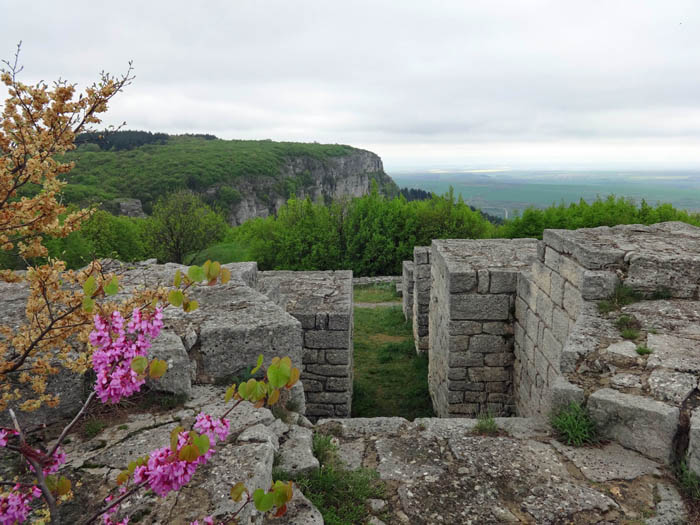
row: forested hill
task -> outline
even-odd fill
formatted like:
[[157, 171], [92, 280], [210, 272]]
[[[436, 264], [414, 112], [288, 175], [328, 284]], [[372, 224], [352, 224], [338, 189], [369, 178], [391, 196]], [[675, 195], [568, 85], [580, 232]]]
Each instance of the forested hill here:
[[399, 191], [392, 179], [384, 172], [381, 159], [373, 153], [344, 145], [242, 140], [222, 140], [210, 135], [177, 135], [132, 131], [122, 131], [106, 135], [95, 133], [79, 135], [76, 141], [78, 148], [67, 154], [63, 160], [74, 161], [76, 165], [66, 178], [69, 184], [64, 191], [64, 200], [81, 205], [99, 202], [110, 211], [118, 212], [118, 199], [129, 198], [140, 199], [147, 214], [160, 196], [178, 189], [187, 188], [201, 194], [207, 202], [222, 209], [232, 224], [239, 224], [248, 218], [273, 214], [290, 196], [307, 197], [328, 201], [347, 196], [361, 196], [367, 194], [375, 180], [382, 193], [393, 197]]

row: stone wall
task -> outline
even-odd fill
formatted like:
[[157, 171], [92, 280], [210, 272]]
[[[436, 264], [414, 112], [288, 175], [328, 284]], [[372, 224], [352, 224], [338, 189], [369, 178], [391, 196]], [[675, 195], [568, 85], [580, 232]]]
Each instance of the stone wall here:
[[353, 285], [352, 271], [329, 271], [307, 272], [272, 271], [258, 273], [258, 288], [299, 321], [303, 332], [303, 367], [301, 376], [306, 398], [306, 416], [313, 420], [319, 417], [349, 417], [351, 410], [353, 387]]
[[429, 318], [430, 298], [431, 276], [431, 251], [430, 247], [414, 247], [413, 275], [414, 279], [413, 306], [413, 331], [416, 348], [417, 353], [424, 353], [428, 352], [429, 342]]
[[403, 261], [402, 268], [402, 309], [406, 320], [412, 320], [413, 314], [414, 279], [414, 263], [411, 261]]
[[429, 322], [429, 386], [434, 409], [440, 417], [459, 416], [473, 416], [488, 412], [494, 415], [510, 415], [514, 413], [513, 387], [513, 311], [518, 274], [523, 267], [528, 267], [535, 256], [535, 240], [437, 240], [432, 242], [431, 257], [431, 286]]
[[514, 331], [515, 335], [515, 363], [514, 367], [518, 413], [524, 416], [547, 414], [551, 411], [551, 394], [552, 386], [562, 372], [570, 371], [573, 363], [562, 355], [567, 339], [582, 311], [584, 301], [605, 299], [611, 295], [619, 281], [615, 272], [589, 270], [581, 266], [578, 261], [565, 251], [564, 246], [560, 240], [561, 234], [548, 229], [544, 241], [538, 243], [538, 256], [529, 272], [523, 272], [518, 277], [518, 292], [516, 302]]

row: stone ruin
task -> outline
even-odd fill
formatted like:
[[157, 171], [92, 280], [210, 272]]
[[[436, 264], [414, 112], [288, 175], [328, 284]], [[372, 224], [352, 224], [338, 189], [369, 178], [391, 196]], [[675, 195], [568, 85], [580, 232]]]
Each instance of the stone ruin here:
[[[697, 390], [700, 365], [700, 229], [683, 223], [664, 223], [651, 226], [633, 225], [576, 230], [545, 230], [542, 241], [524, 239], [506, 240], [434, 240], [430, 248], [429, 384], [435, 412], [442, 417], [473, 417], [486, 412], [500, 416], [518, 415], [546, 421], [552, 411], [572, 401], [586, 403], [604, 437], [668, 465], [687, 450], [689, 466], [700, 474], [700, 413]], [[414, 279], [413, 326], [421, 326], [418, 293], [426, 290], [416, 269], [426, 265], [424, 248], [414, 249], [414, 261], [404, 263], [405, 279]], [[606, 313], [599, 312], [598, 302], [610, 300], [621, 285], [643, 299]], [[626, 321], [639, 333], [632, 341], [622, 337], [621, 326]], [[639, 355], [637, 347], [652, 351], [647, 355]]]
[[[169, 361], [168, 373], [151, 388], [187, 396], [184, 407], [161, 415], [134, 414], [122, 425], [86, 441], [78, 439], [66, 446], [72, 461], [67, 467], [82, 475], [86, 486], [101, 494], [129, 459], [160, 445], [159, 437], [200, 411], [220, 407], [224, 385], [245, 372], [260, 352], [268, 360], [275, 355], [288, 355], [303, 367], [301, 382], [285, 402], [288, 410], [283, 423], [266, 409], [248, 407], [232, 415], [233, 435], [185, 492], [202, 503], [194, 510], [176, 500], [163, 502], [144, 494], [130, 509], [155, 508], [144, 523], [187, 523], [198, 515], [232, 513], [237, 507], [219, 489], [236, 472], [253, 488], [269, 486], [275, 461], [294, 477], [319, 467], [310, 446], [313, 431], [334, 435], [340, 459], [347, 468], [372, 467], [387, 484], [385, 498], [368, 502], [373, 514], [370, 523], [613, 523], [682, 524], [692, 520], [671, 478], [670, 467], [684, 456], [691, 470], [700, 474], [700, 403], [697, 389], [700, 361], [700, 229], [676, 222], [651, 226], [634, 225], [577, 230], [545, 230], [543, 240], [434, 240], [430, 247], [415, 247], [414, 260], [403, 263], [403, 313], [413, 321], [417, 351], [429, 353], [429, 390], [437, 417], [410, 421], [400, 418], [351, 418], [353, 359], [353, 281], [351, 272], [259, 272], [255, 263], [225, 265], [233, 272], [232, 282], [194, 291], [202, 308], [192, 314], [166, 310], [166, 329], [153, 348], [153, 355]], [[547, 422], [551, 412], [573, 401], [585, 404], [607, 443], [595, 448], [578, 449], [555, 442]], [[135, 286], [169, 282], [179, 265], [146, 262], [122, 268], [126, 294]], [[324, 523], [318, 512], [298, 491], [285, 523]], [[1, 285], [6, 319], [21, 318], [24, 293], [17, 285]], [[68, 415], [82, 398], [74, 379], [61, 374], [51, 386], [66, 393], [61, 414]], [[490, 438], [473, 434], [477, 415], [495, 414], [500, 433]], [[599, 303], [613, 297], [621, 284], [643, 300], [599, 310]], [[268, 523], [268, 519], [249, 509], [240, 523]], [[637, 331], [634, 341], [621, 337], [622, 318]]]

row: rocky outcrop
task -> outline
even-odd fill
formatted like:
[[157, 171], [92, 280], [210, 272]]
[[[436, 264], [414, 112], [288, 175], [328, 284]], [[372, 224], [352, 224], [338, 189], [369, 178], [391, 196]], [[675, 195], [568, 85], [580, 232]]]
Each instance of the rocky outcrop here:
[[[326, 202], [351, 197], [358, 197], [368, 194], [372, 188], [372, 183], [376, 181], [378, 190], [388, 195], [395, 195], [398, 191], [398, 187], [384, 171], [380, 157], [371, 152], [363, 150], [354, 150], [347, 155], [320, 159], [309, 156], [290, 157], [286, 159], [278, 175], [247, 177], [232, 181], [229, 186], [240, 194], [240, 200], [232, 205], [229, 212], [229, 222], [234, 226], [256, 217], [264, 217], [276, 213], [290, 197], [304, 198], [308, 197], [315, 201], [321, 200]], [[210, 188], [207, 193], [213, 197], [222, 187]]]

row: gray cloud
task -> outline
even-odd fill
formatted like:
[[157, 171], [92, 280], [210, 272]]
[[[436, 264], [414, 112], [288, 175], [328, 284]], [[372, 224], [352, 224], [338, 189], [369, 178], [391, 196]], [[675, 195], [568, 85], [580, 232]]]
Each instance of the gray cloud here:
[[436, 2], [240, 0], [214, 2], [121, 2], [117, 4], [34, 2], [31, 11], [7, 0], [0, 0], [1, 56], [10, 57], [15, 43], [22, 39], [26, 82], [63, 77], [83, 85], [95, 79], [101, 68], [118, 74], [133, 58], [138, 78], [111, 107], [108, 123], [127, 121], [129, 128], [176, 132], [211, 132], [225, 138], [264, 138], [348, 143], [370, 147], [383, 156], [388, 168], [458, 165], [569, 166], [700, 167], [700, 11], [695, 0], [606, 0], [440, 1]]

